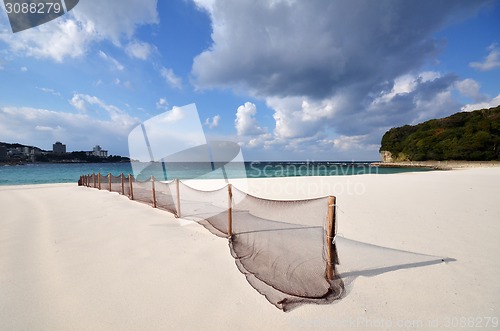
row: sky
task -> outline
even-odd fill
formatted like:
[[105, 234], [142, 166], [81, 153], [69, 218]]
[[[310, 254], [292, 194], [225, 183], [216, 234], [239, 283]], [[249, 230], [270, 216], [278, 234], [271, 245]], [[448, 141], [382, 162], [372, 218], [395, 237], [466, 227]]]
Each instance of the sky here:
[[50, 151], [55, 140], [66, 144], [68, 151], [90, 150], [97, 144], [114, 155], [129, 155], [127, 136], [138, 124], [173, 108], [195, 103], [207, 139], [230, 140], [240, 144], [245, 160], [363, 161], [378, 160], [381, 137], [389, 128], [447, 116], [457, 112], [498, 106], [500, 100], [500, 1], [440, 0], [405, 1], [401, 0], [361, 0], [345, 1], [323, 0], [167, 0], [82, 0], [73, 10], [61, 17], [32, 29], [13, 34], [4, 7], [0, 7], [0, 141], [34, 145]]

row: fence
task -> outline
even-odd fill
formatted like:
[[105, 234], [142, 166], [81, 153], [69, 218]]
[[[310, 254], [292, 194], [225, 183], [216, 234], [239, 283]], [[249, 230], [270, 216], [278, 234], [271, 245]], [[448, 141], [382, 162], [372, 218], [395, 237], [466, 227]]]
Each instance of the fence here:
[[106, 176], [94, 173], [80, 176], [79, 185], [112, 192], [116, 192], [129, 198], [172, 213], [176, 217], [196, 221], [218, 236], [227, 237], [232, 254], [240, 271], [245, 275], [249, 283], [277, 307], [285, 311], [305, 303], [329, 303], [341, 297], [344, 292], [344, 285], [335, 268], [339, 263], [335, 241], [336, 229], [336, 198], [332, 196], [307, 200], [283, 201], [264, 199], [250, 195], [229, 184], [220, 189], [212, 191], [202, 191], [191, 187], [177, 179], [170, 181], [156, 181], [154, 177], [144, 181], [138, 181], [132, 174], [115, 176], [110, 173]]

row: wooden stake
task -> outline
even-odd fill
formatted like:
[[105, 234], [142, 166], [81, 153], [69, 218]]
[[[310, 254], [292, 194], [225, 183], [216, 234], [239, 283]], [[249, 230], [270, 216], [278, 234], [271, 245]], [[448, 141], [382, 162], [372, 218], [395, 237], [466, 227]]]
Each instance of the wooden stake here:
[[109, 190], [111, 193], [112, 189], [112, 175], [110, 172], [108, 175], [108, 184]]
[[335, 264], [338, 264], [338, 258], [336, 250], [336, 246], [334, 242], [336, 221], [336, 215], [335, 211], [336, 201], [336, 196], [329, 196], [328, 199], [327, 229], [326, 237], [327, 259], [326, 273], [327, 277], [330, 281], [334, 279], [334, 268]]
[[179, 184], [179, 180], [177, 177], [176, 182], [176, 189], [177, 197], [176, 195], [177, 209], [177, 213], [176, 217], [179, 218], [181, 217], [181, 213], [180, 196]]
[[132, 174], [129, 174], [129, 178], [130, 192], [129, 196], [131, 200], [134, 200], [133, 187], [133, 178]]
[[228, 184], [228, 229], [227, 233], [229, 240], [232, 236], [232, 185], [230, 184]]
[[121, 194], [124, 195], [124, 175], [122, 172], [120, 176], [121, 182]]
[[153, 175], [152, 177], [151, 175], [152, 189], [152, 201], [153, 199], [152, 204], [153, 208], [156, 208], [157, 207], [156, 202], [155, 183], [154, 185], [155, 180]]
[[101, 190], [101, 175], [99, 171], [98, 176], [98, 189]]
[[96, 182], [95, 173], [93, 173], [92, 176], [93, 184], [93, 188], [96, 188]]

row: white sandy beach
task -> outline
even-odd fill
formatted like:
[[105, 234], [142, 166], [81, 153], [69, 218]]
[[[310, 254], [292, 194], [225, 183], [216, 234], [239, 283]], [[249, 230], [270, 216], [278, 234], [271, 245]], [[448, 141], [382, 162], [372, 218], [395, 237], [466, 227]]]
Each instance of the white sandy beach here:
[[[477, 168], [463, 170], [377, 175], [249, 179], [249, 190], [253, 195], [276, 199], [297, 199], [336, 194], [339, 207], [339, 234], [348, 238], [387, 247], [457, 259], [453, 262], [387, 272], [373, 277], [357, 277], [347, 297], [330, 305], [304, 305], [286, 314], [273, 306], [249, 284], [237, 268], [225, 240], [215, 236], [198, 224], [183, 226], [170, 214], [110, 192], [64, 184], [0, 187], [0, 330], [80, 330], [211, 329], [224, 330], [237, 329], [290, 330], [313, 329], [451, 329], [469, 329], [471, 318], [475, 326], [493, 326], [493, 318], [500, 318], [500, 240], [500, 168]], [[216, 187], [218, 182], [205, 182], [205, 188]]]

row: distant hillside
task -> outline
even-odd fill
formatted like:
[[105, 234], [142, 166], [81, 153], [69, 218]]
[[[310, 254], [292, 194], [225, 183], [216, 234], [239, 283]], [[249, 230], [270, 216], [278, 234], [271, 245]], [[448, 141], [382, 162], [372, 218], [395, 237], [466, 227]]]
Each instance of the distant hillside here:
[[382, 138], [380, 151], [384, 162], [409, 161], [444, 160], [490, 161], [495, 160], [500, 160], [500, 105], [494, 108], [478, 110], [471, 112], [460, 112], [445, 118], [430, 120], [414, 126], [407, 125], [397, 128], [393, 128], [386, 132]]

